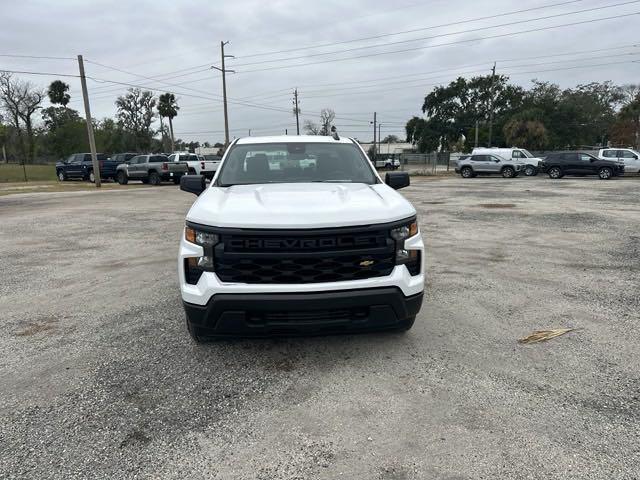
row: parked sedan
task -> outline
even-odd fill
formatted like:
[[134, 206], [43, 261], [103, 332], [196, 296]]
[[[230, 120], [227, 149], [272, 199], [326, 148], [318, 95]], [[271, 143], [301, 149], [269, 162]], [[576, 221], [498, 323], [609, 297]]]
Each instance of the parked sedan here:
[[606, 180], [616, 176], [623, 175], [624, 171], [624, 164], [614, 161], [600, 159], [590, 154], [583, 152], [569, 152], [552, 153], [545, 158], [542, 164], [542, 170], [546, 173], [553, 179], [559, 179], [566, 175], [584, 176], [589, 175], [598, 175], [600, 179]]
[[516, 159], [507, 159], [491, 154], [475, 154], [466, 157], [462, 157], [458, 160], [455, 172], [460, 174], [463, 178], [472, 178], [480, 174], [499, 174], [506, 178], [513, 178], [524, 172], [526, 167], [525, 163]]

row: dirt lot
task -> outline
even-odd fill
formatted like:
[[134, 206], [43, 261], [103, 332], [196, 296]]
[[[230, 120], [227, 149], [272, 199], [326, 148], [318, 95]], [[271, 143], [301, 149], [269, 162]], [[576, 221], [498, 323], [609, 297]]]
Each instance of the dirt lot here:
[[[177, 245], [185, 214], [194, 198], [173, 186], [96, 192], [50, 193], [0, 196], [0, 352], [0, 477], [4, 479], [140, 478], [297, 479], [640, 479], [640, 178], [618, 180], [525, 178], [521, 179], [417, 180], [404, 191], [418, 209], [428, 251], [427, 297], [415, 326], [410, 332], [315, 338], [231, 341], [197, 347], [186, 334], [176, 277]], [[538, 328], [575, 327], [579, 330], [539, 345], [518, 345], [517, 339]]]

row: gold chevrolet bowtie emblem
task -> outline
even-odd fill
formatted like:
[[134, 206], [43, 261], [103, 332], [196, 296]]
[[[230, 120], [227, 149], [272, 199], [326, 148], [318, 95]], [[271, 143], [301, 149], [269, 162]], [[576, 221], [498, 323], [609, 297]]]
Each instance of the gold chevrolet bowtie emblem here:
[[368, 267], [374, 264], [375, 262], [371, 260], [362, 260], [359, 265], [363, 267]]

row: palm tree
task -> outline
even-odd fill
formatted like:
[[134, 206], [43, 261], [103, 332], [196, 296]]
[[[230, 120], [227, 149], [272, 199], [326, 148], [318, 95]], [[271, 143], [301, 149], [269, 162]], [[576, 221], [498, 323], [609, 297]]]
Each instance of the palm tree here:
[[47, 92], [51, 103], [55, 105], [55, 104], [59, 104], [66, 108], [66, 107], [70, 100], [70, 96], [67, 92], [70, 88], [68, 84], [60, 80], [54, 80], [50, 85]]
[[171, 141], [171, 151], [174, 152], [174, 135], [172, 123], [172, 119], [176, 117], [179, 109], [174, 94], [170, 93], [166, 93], [159, 96], [158, 111], [161, 118], [166, 116], [169, 120], [170, 133]]

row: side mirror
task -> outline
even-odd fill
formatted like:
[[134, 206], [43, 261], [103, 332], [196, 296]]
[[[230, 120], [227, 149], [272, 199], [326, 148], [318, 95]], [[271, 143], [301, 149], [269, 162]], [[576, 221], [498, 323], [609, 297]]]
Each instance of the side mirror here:
[[388, 172], [385, 176], [385, 183], [392, 188], [396, 190], [406, 187], [410, 185], [410, 178], [408, 172]]
[[180, 189], [187, 192], [192, 193], [196, 195], [200, 195], [206, 188], [205, 178], [201, 175], [183, 175], [180, 180]]

